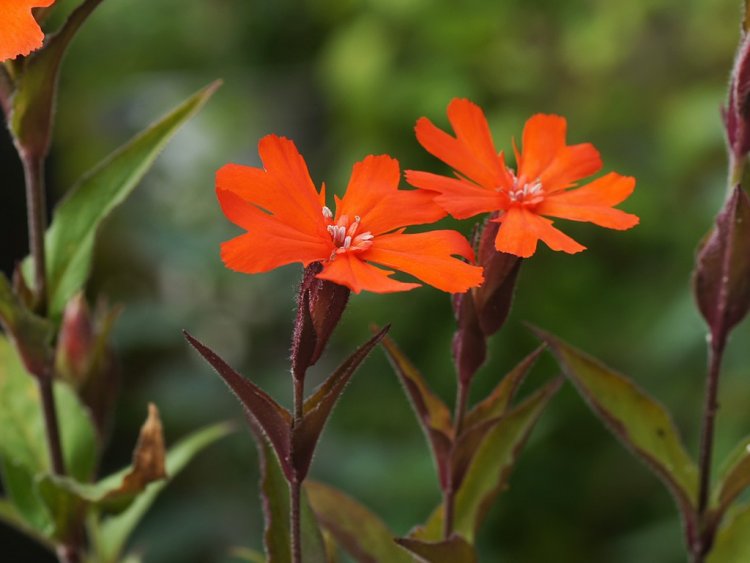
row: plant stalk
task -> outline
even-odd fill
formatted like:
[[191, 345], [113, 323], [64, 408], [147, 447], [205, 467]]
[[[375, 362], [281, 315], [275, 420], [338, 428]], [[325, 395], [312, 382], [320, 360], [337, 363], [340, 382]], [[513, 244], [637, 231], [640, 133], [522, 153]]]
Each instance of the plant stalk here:
[[[713, 450], [715, 418], [719, 407], [717, 398], [718, 396], [719, 380], [726, 340], [723, 336], [712, 339], [709, 351], [709, 361], [699, 455], [699, 483], [698, 506], [698, 520], [703, 528], [708, 505], [711, 479], [711, 466]], [[700, 528], [694, 549], [693, 558], [693, 563], [702, 563], [713, 542], [713, 532], [709, 538], [704, 534], [704, 530]]]
[[19, 154], [22, 160], [25, 177], [29, 246], [34, 268], [34, 299], [36, 311], [43, 317], [46, 313], [48, 300], [45, 245], [46, 219], [46, 201], [44, 181], [44, 158], [30, 153], [19, 146]]
[[[292, 559], [292, 563], [302, 563], [301, 535], [301, 527], [300, 523], [301, 519], [300, 504], [301, 490], [302, 482], [296, 475], [293, 479], [289, 481], [290, 495], [290, 543]], [[304, 391], [304, 372], [298, 378], [297, 374], [293, 377], [294, 389], [294, 413], [293, 428], [301, 424], [303, 417]]]
[[[469, 388], [470, 384], [459, 378], [454, 417], [454, 449], [462, 431], [468, 402]], [[456, 491], [454, 487], [453, 477], [451, 474], [448, 485], [443, 494], [444, 506], [443, 536], [445, 540], [449, 539], [453, 532], [455, 515], [455, 497]]]

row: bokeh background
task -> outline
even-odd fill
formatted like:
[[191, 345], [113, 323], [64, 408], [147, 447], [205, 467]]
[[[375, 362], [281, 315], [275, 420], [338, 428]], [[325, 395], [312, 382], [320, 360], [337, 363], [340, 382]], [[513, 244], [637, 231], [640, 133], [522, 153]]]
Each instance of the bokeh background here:
[[[180, 336], [186, 327], [286, 405], [291, 394], [287, 363], [294, 292], [301, 269], [295, 265], [265, 275], [245, 276], [222, 268], [218, 244], [239, 232], [222, 217], [213, 193], [213, 172], [227, 161], [258, 165], [257, 140], [271, 131], [296, 140], [316, 180], [341, 193], [353, 163], [368, 154], [390, 153], [406, 167], [445, 173], [446, 168], [421, 149], [413, 135], [414, 121], [424, 114], [443, 127], [448, 100], [466, 96], [485, 107], [498, 147], [508, 148], [530, 114], [551, 111], [568, 117], [570, 142], [592, 141], [601, 150], [607, 169], [638, 177], [637, 191], [622, 207], [641, 216], [641, 226], [623, 233], [570, 223], [563, 227], [590, 249], [574, 257], [542, 249], [522, 268], [512, 317], [491, 343], [491, 361], [478, 376], [473, 395], [479, 397], [536, 344], [525, 322], [549, 329], [628, 374], [672, 409], [690, 451], [696, 453], [705, 367], [705, 333], [691, 296], [690, 276], [696, 244], [709, 227], [725, 193], [724, 143], [719, 113], [739, 32], [740, 0], [465, 0], [159, 0], [107, 0], [93, 15], [72, 46], [63, 69], [56, 132], [48, 169], [51, 205], [86, 170], [161, 113], [217, 77], [225, 83], [203, 112], [181, 131], [132, 198], [104, 225], [88, 294], [126, 305], [115, 335], [124, 377], [106, 471], [126, 464], [149, 400], [160, 406], [169, 442], [209, 422], [241, 418], [240, 406]], [[548, 408], [478, 539], [483, 561], [548, 562], [672, 563], [684, 560], [680, 525], [669, 495], [653, 475], [610, 436], [568, 384]], [[374, 353], [354, 379], [325, 431], [311, 476], [338, 486], [374, 510], [400, 535], [424, 520], [439, 500], [434, 470], [407, 401], [381, 351]], [[262, 522], [255, 447], [245, 429], [204, 452], [162, 495], [132, 543], [150, 563], [231, 561], [231, 546], [261, 547]], [[393, 323], [392, 335], [451, 405], [455, 385], [449, 350], [453, 322], [447, 296], [425, 287], [407, 295], [356, 295], [316, 372], [318, 379], [368, 336], [370, 323]], [[747, 327], [731, 341], [721, 394], [717, 452], [719, 459], [750, 429]], [[0, 136], [0, 264], [6, 272], [27, 253], [21, 169], [6, 133]], [[52, 560], [26, 540], [0, 528], [0, 544], [13, 562]], [[558, 372], [551, 359], [543, 359], [526, 385], [527, 392]], [[51, 27], [77, 2], [60, 0]]]

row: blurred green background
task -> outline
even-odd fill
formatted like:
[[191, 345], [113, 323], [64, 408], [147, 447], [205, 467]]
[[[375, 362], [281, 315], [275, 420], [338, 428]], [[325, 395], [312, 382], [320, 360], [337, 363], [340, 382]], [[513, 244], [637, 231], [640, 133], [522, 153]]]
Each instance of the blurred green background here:
[[[213, 171], [229, 161], [258, 166], [257, 140], [271, 131], [295, 139], [316, 180], [341, 193], [353, 163], [368, 154], [390, 153], [406, 167], [445, 173], [446, 168], [420, 148], [412, 132], [416, 119], [424, 114], [444, 128], [447, 102], [460, 95], [484, 106], [498, 147], [507, 149], [532, 112], [554, 112], [568, 117], [570, 142], [592, 141], [601, 151], [607, 169], [638, 177], [637, 191], [622, 207], [641, 216], [641, 226], [623, 233], [572, 223], [562, 227], [590, 249], [573, 257], [542, 248], [522, 269], [512, 317], [491, 343], [491, 360], [477, 378], [474, 397], [479, 397], [536, 344], [524, 322], [549, 329], [633, 377], [671, 409], [691, 451], [696, 453], [705, 359], [705, 331], [694, 306], [689, 283], [695, 245], [709, 227], [725, 191], [724, 142], [719, 112], [739, 32], [740, 0], [466, 0], [205, 0], [106, 0], [94, 14], [72, 46], [63, 69], [56, 131], [48, 172], [52, 200], [60, 197], [79, 175], [161, 113], [218, 76], [225, 84], [203, 112], [181, 131], [131, 200], [110, 219], [101, 233], [89, 294], [127, 305], [115, 335], [124, 378], [111, 447], [104, 458], [105, 471], [126, 464], [149, 400], [160, 406], [169, 442], [208, 422], [241, 418], [240, 406], [183, 340], [179, 330], [189, 329], [286, 405], [291, 394], [287, 364], [294, 292], [301, 268], [294, 265], [265, 275], [246, 276], [223, 269], [218, 244], [239, 232], [222, 217], [213, 193]], [[684, 561], [680, 525], [669, 495], [654, 476], [609, 435], [569, 385], [550, 405], [479, 537], [481, 561], [659, 563]], [[394, 374], [378, 350], [354, 378], [323, 437], [311, 476], [338, 486], [378, 512], [398, 535], [423, 521], [440, 499], [428, 450]], [[150, 563], [230, 561], [230, 546], [261, 547], [262, 521], [256, 451], [245, 429], [202, 454], [163, 494], [132, 543]], [[393, 322], [392, 335], [451, 405], [455, 385], [449, 350], [453, 326], [448, 297], [429, 287], [407, 295], [356, 295], [316, 372], [318, 379], [368, 336], [368, 324]], [[731, 342], [722, 385], [717, 447], [719, 460], [750, 428], [747, 326]], [[2, 135], [1, 265], [6, 272], [26, 251], [21, 171], [8, 136]], [[47, 561], [31, 544], [2, 528], [0, 542], [13, 561]], [[526, 385], [527, 391], [558, 372], [546, 357]], [[77, 2], [61, 0], [52, 25]]]

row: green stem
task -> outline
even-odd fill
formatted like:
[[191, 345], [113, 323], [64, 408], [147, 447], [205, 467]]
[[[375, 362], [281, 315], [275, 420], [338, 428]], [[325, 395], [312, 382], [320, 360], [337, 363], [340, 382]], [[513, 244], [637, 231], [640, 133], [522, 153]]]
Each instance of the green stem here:
[[[469, 382], [464, 382], [459, 378], [458, 389], [454, 417], [454, 449], [462, 432], [468, 402], [469, 388]], [[455, 493], [453, 479], [451, 474], [447, 487], [444, 491], [443, 495], [444, 509], [443, 534], [444, 539], [449, 539], [453, 532], [455, 515]]]
[[34, 293], [36, 310], [42, 316], [46, 315], [47, 303], [47, 281], [46, 266], [45, 243], [44, 239], [46, 230], [46, 201], [44, 181], [44, 158], [29, 153], [22, 148], [19, 149], [25, 176], [29, 245], [34, 268]]
[[[301, 535], [301, 516], [300, 507], [301, 489], [302, 481], [296, 476], [289, 482], [290, 494], [290, 544], [292, 559], [292, 563], [302, 563]], [[301, 423], [303, 419], [304, 391], [304, 373], [297, 377], [296, 374], [293, 378], [294, 388], [294, 412], [293, 429]]]
[[693, 558], [693, 563], [702, 563], [713, 542], [713, 533], [705, 529], [705, 518], [707, 513], [711, 479], [711, 466], [713, 450], [715, 420], [718, 409], [718, 392], [721, 367], [725, 345], [725, 338], [717, 338], [711, 342], [709, 353], [709, 362], [699, 456], [699, 482], [698, 505], [698, 519], [700, 527], [694, 549]]

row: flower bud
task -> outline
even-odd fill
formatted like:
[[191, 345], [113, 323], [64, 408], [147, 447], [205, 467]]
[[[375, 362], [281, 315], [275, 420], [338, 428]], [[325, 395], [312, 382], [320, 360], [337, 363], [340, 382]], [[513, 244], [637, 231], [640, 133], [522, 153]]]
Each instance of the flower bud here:
[[83, 295], [79, 293], [68, 302], [64, 311], [61, 328], [56, 351], [56, 370], [60, 376], [72, 383], [75, 387], [79, 387], [87, 378], [93, 361], [95, 340], [93, 323], [90, 310]]
[[350, 293], [349, 288], [315, 277], [322, 269], [322, 265], [317, 261], [305, 268], [297, 299], [297, 312], [294, 329], [291, 355], [293, 376], [298, 379], [304, 378], [305, 371], [318, 361], [347, 304]]

